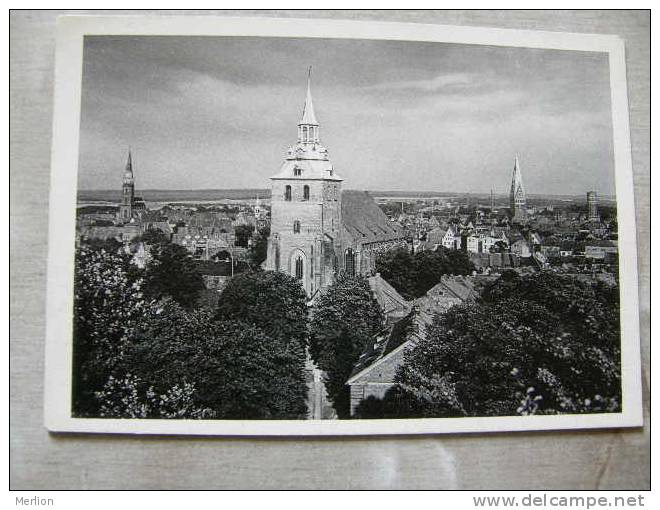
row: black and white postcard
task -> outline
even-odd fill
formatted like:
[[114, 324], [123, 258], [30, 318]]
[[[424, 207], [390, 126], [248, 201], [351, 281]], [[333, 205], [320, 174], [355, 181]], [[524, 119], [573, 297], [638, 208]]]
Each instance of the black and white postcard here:
[[52, 431], [226, 435], [311, 435], [444, 433], [642, 426], [635, 224], [623, 40], [613, 36], [412, 24], [210, 17], [68, 16], [59, 19], [53, 128], [45, 398], [47, 428]]

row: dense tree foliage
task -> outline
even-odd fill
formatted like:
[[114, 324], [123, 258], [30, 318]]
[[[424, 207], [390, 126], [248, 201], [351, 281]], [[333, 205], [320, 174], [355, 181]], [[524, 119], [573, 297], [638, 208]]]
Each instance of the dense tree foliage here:
[[92, 239], [86, 240], [83, 244], [87, 250], [95, 251], [99, 251], [103, 250], [109, 253], [116, 254], [123, 248], [123, 244], [114, 238], [103, 239], [93, 238]]
[[294, 343], [303, 349], [307, 344], [307, 329], [306, 325], [307, 315], [306, 296], [299, 281], [282, 272], [261, 271], [240, 274], [230, 279], [221, 294], [215, 319], [224, 321], [229, 320], [253, 324], [284, 344]]
[[250, 262], [254, 268], [258, 268], [261, 264], [267, 258], [268, 240], [270, 233], [270, 227], [263, 227], [257, 231], [257, 233], [253, 238], [253, 243], [249, 252]]
[[424, 251], [412, 254], [405, 247], [385, 252], [379, 256], [376, 262], [377, 271], [406, 299], [412, 299], [423, 296], [427, 291], [439, 282], [441, 277], [446, 274], [453, 274], [458, 275], [471, 274], [474, 268], [466, 253], [458, 250], [448, 250], [440, 246], [436, 251]]
[[181, 246], [167, 242], [163, 244], [154, 244], [151, 248], [151, 255], [152, 259], [146, 267], [144, 287], [145, 296], [156, 300], [166, 297], [170, 297], [182, 306], [189, 308], [193, 307], [198, 297], [199, 293], [204, 287], [204, 283], [189, 252]]
[[362, 276], [351, 277], [346, 275], [340, 275], [337, 279], [318, 299], [313, 308], [310, 326], [310, 353], [314, 361], [326, 374], [326, 387], [339, 417], [346, 417], [348, 413], [349, 398], [348, 389], [345, 385], [357, 360], [373, 337], [383, 327], [383, 317], [380, 307], [373, 297], [367, 280]]
[[170, 242], [169, 236], [168, 236], [158, 229], [151, 228], [147, 230], [140, 236], [133, 241], [136, 242], [142, 242], [148, 245], [162, 245], [166, 244]]
[[211, 409], [198, 407], [194, 402], [195, 384], [187, 383], [172, 386], [163, 394], [157, 394], [152, 385], [147, 386], [139, 377], [130, 374], [123, 377], [110, 376], [102, 390], [95, 393], [99, 408], [98, 417], [117, 418], [189, 418], [197, 419], [207, 418], [214, 418], [215, 414]]
[[146, 305], [142, 293], [142, 280], [129, 271], [128, 257], [123, 254], [83, 246], [76, 253], [74, 308], [73, 354], [73, 413], [78, 416], [86, 416], [97, 412], [98, 408], [94, 393], [101, 390], [119, 361], [125, 349], [131, 332], [144, 312]]
[[235, 246], [242, 247], [248, 247], [248, 240], [252, 238], [255, 228], [253, 225], [238, 225], [234, 228], [235, 238]]
[[443, 316], [436, 318], [425, 339], [408, 352], [396, 378], [398, 384], [381, 403], [371, 399], [360, 408], [363, 417], [391, 416], [478, 416], [602, 412], [617, 412], [621, 405], [619, 304], [618, 290], [599, 283], [590, 284], [545, 272], [521, 278], [512, 272], [502, 276], [485, 294], [483, 302], [454, 307]]
[[190, 385], [194, 390], [185, 409], [222, 419], [301, 418], [306, 414], [306, 388], [300, 350], [273, 339], [253, 324], [235, 321], [214, 321], [210, 311], [187, 311], [171, 301], [146, 315], [135, 332], [120, 366], [120, 374], [130, 374], [145, 382], [138, 390], [138, 394], [171, 395], [173, 382], [178, 385], [178, 392]]
[[192, 311], [180, 306], [175, 299], [195, 295], [194, 289], [185, 286], [167, 287], [168, 279], [189, 278], [187, 255], [169, 243], [152, 245], [153, 258], [145, 272], [151, 288], [147, 297], [144, 283], [125, 252], [110, 253], [101, 248], [82, 247], [77, 256], [74, 340], [73, 415], [128, 418], [303, 418], [306, 414], [305, 348], [307, 312], [304, 293], [296, 280], [279, 273], [262, 273], [234, 278], [225, 290], [224, 297], [235, 305]]

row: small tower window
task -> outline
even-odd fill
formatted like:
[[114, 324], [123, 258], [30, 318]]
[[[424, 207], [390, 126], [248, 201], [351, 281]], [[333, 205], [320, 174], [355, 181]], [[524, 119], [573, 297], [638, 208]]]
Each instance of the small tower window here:
[[293, 232], [297, 234], [298, 233], [300, 233], [300, 221], [296, 220], [295, 220], [293, 224]]
[[305, 185], [303, 189], [303, 200], [309, 200], [310, 196], [310, 189], [308, 185]]
[[301, 280], [302, 280], [303, 276], [303, 262], [302, 257], [298, 256], [295, 261], [295, 275], [296, 279]]
[[302, 172], [302, 169], [298, 167], [294, 167], [294, 176], [301, 176]]
[[285, 190], [285, 196], [284, 194], [285, 201], [291, 201], [291, 187], [290, 185], [286, 185]]

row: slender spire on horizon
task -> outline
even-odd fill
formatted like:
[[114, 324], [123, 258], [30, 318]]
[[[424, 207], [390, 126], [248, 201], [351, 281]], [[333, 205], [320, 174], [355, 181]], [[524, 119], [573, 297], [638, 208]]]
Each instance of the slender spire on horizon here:
[[124, 175], [124, 182], [127, 183], [132, 183], [134, 179], [133, 170], [132, 154], [129, 146], [127, 161], [125, 168]]
[[516, 152], [510, 192], [510, 211], [514, 221], [524, 221], [526, 218], [526, 195], [519, 163], [519, 157]]

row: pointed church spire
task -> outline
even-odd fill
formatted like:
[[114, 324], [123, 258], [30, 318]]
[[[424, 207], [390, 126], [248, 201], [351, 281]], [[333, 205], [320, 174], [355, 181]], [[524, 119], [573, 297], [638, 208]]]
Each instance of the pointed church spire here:
[[514, 164], [510, 193], [510, 204], [511, 214], [515, 222], [516, 221], [523, 221], [526, 217], [526, 196], [521, 173], [518, 154], [516, 154]]
[[519, 157], [516, 152], [514, 163], [514, 168], [512, 176], [512, 191], [516, 191], [520, 188], [524, 192], [524, 188], [521, 171], [520, 172]]
[[298, 125], [307, 125], [318, 126], [318, 123], [316, 119], [313, 104], [311, 92], [311, 65], [308, 70], [307, 92], [302, 117]]
[[130, 147], [129, 146], [128, 156], [124, 174], [124, 182], [127, 183], [132, 183], [134, 178], [133, 173], [133, 171], [132, 156]]

